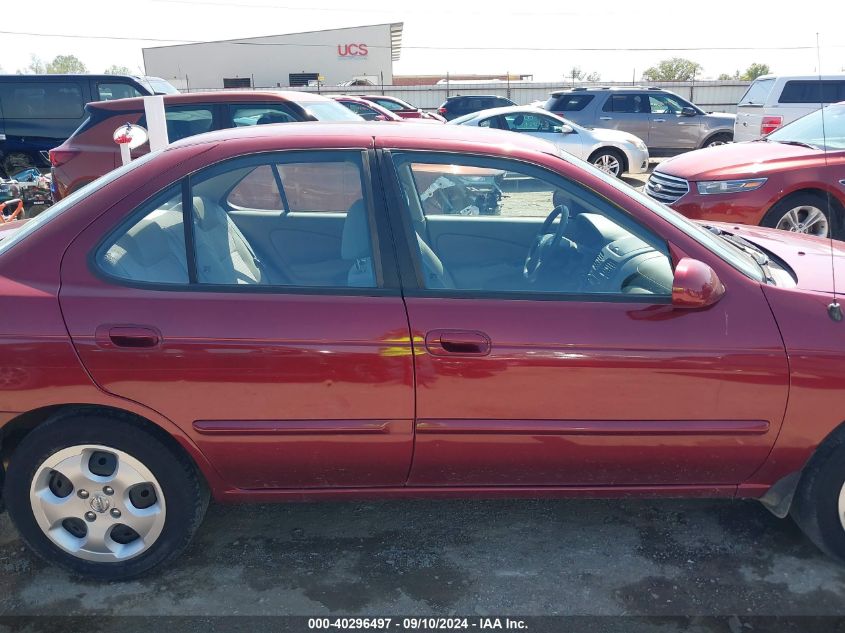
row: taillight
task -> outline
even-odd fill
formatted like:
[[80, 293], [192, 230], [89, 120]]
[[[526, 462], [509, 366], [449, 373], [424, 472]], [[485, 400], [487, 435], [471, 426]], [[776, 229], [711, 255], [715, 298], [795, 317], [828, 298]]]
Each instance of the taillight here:
[[760, 130], [761, 135], [765, 136], [778, 129], [783, 123], [783, 116], [764, 116], [762, 119]]
[[438, 107], [438, 112], [440, 115], [444, 115], [447, 113], [447, 109], [444, 107], [440, 107], [439, 109]]
[[57, 167], [67, 162], [79, 153], [78, 151], [70, 150], [53, 149], [49, 151], [49, 159], [52, 166]]

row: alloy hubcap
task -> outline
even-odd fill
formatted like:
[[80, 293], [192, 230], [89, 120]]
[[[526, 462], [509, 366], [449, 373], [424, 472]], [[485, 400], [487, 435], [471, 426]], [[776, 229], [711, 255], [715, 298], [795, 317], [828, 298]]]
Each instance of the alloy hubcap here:
[[724, 145], [726, 144], [726, 142], [721, 140], [715, 140], [708, 143], [707, 147], [712, 147]]
[[94, 445], [80, 445], [61, 450], [47, 458], [38, 468], [31, 484], [30, 499], [35, 520], [46, 536], [61, 549], [81, 559], [97, 562], [112, 562], [126, 560], [139, 555], [151, 547], [160, 535], [164, 526], [166, 512], [164, 495], [155, 477], [140, 461], [128, 454], [110, 447]]
[[606, 154], [599, 157], [594, 161], [594, 165], [604, 172], [614, 176], [618, 176], [621, 166], [619, 160], [613, 156], [608, 154]]
[[776, 228], [793, 232], [823, 237], [828, 237], [829, 225], [828, 220], [822, 210], [817, 207], [809, 205], [803, 205], [794, 208], [786, 212], [778, 222]]

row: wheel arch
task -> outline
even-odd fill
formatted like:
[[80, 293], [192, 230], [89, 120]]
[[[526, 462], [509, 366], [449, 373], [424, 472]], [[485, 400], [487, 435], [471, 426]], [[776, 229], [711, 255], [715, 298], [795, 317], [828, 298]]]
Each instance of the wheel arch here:
[[113, 416], [129, 422], [154, 436], [164, 444], [188, 459], [205, 485], [213, 491], [220, 486], [221, 482], [218, 474], [200, 451], [186, 436], [176, 435], [151, 419], [135, 412], [104, 404], [78, 403], [69, 403], [44, 406], [18, 415], [10, 420], [0, 428], [0, 492], [1, 494], [5, 469], [14, 451], [30, 432], [47, 422], [60, 417], [82, 414], [89, 412]]
[[782, 477], [772, 485], [764, 495], [758, 499], [771, 513], [780, 518], [784, 518], [789, 515], [796, 494], [802, 483], [802, 479], [810, 468], [817, 464], [822, 462], [837, 448], [845, 443], [845, 421], [843, 421], [822, 440], [800, 469], [792, 472]]
[[590, 153], [587, 162], [593, 163], [592, 162], [595, 156], [602, 152], [610, 151], [617, 155], [623, 165], [620, 174], [628, 172], [630, 166], [627, 155], [625, 151], [613, 145], [601, 145]]
[[721, 135], [725, 135], [730, 136], [732, 141], [734, 135], [734, 129], [721, 128], [710, 132], [700, 144], [698, 148], [703, 148], [707, 146], [708, 143], [716, 137]]
[[[834, 189], [827, 189], [821, 186], [804, 186], [798, 188], [792, 189], [775, 199], [765, 210], [762, 215], [763, 219], [777, 205], [793, 197], [801, 195], [813, 195], [828, 198], [839, 212], [840, 221], [845, 220], [845, 199], [839, 192]], [[836, 227], [841, 233], [845, 226]]]

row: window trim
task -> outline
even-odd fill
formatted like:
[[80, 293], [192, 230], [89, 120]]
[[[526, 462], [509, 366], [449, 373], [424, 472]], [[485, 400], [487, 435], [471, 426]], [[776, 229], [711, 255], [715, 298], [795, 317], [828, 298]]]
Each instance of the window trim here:
[[[347, 148], [332, 147], [253, 152], [225, 159], [202, 167], [162, 187], [135, 206], [92, 247], [87, 256], [88, 269], [94, 277], [110, 285], [145, 290], [173, 292], [242, 293], [320, 296], [361, 296], [384, 297], [401, 296], [401, 288], [395, 264], [395, 251], [386, 253], [385, 238], [391, 240], [390, 226], [387, 221], [383, 198], [375, 195], [372, 170], [373, 152], [359, 147]], [[362, 189], [368, 216], [373, 260], [376, 274], [376, 287], [333, 286], [204, 284], [191, 282], [190, 271], [188, 282], [164, 283], [128, 279], [111, 275], [100, 266], [99, 257], [106, 245], [112, 243], [119, 234], [134, 225], [153, 202], [162, 198], [171, 190], [180, 189], [183, 205], [182, 219], [187, 249], [188, 231], [193, 236], [193, 213], [187, 218], [184, 212], [185, 193], [191, 198], [192, 189], [186, 183], [214, 169], [225, 169], [225, 165], [244, 160], [254, 160], [256, 165], [275, 164], [275, 157], [293, 157], [285, 162], [297, 162], [296, 156], [305, 153], [320, 153], [325, 152], [351, 152], [360, 157]], [[194, 248], [193, 257], [186, 256], [186, 263], [197, 256]]]
[[[651, 305], [671, 305], [671, 295], [628, 295], [620, 293], [597, 293], [525, 292], [505, 290], [480, 290], [429, 288], [425, 286], [422, 263], [415, 244], [415, 236], [411, 234], [413, 221], [403, 200], [402, 185], [397, 170], [396, 155], [418, 155], [424, 157], [441, 157], [446, 165], [455, 158], [486, 159], [516, 163], [558, 179], [562, 179], [602, 200], [629, 222], [664, 246], [664, 251], [674, 271], [674, 263], [669, 242], [641, 223], [629, 212], [593, 189], [574, 179], [569, 179], [541, 165], [518, 158], [475, 152], [466, 152], [405, 149], [399, 150], [382, 150], [383, 173], [389, 174], [389, 186], [384, 187], [389, 203], [389, 216], [394, 236], [401, 236], [402, 243], [397, 242], [397, 262], [401, 277], [403, 295], [413, 297], [504, 300], [517, 301], [577, 301], [589, 303], [629, 303]], [[420, 161], [437, 164], [437, 161]], [[395, 225], [399, 222], [399, 231]]]

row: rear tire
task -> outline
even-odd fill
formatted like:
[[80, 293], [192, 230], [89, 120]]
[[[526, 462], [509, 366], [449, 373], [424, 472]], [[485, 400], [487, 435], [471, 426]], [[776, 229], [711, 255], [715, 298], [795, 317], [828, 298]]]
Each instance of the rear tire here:
[[589, 157], [589, 162], [602, 171], [614, 177], [619, 178], [627, 169], [625, 157], [619, 151], [608, 148], [604, 148], [596, 151]]
[[91, 409], [60, 414], [30, 432], [12, 454], [5, 480], [4, 494], [9, 514], [25, 543], [39, 556], [75, 574], [103, 581], [124, 580], [138, 576], [174, 558], [187, 547], [201, 522], [209, 501], [209, 491], [188, 457], [128, 417]]
[[822, 237], [829, 237], [832, 230], [836, 235], [836, 228], [832, 226], [832, 221], [828, 208], [828, 201], [825, 196], [813, 193], [799, 193], [787, 197], [773, 205], [761, 222], [762, 226]]
[[811, 541], [825, 553], [841, 561], [845, 561], [845, 443], [840, 439], [835, 445], [821, 448], [820, 453], [813, 457], [803, 473], [790, 513], [794, 520]]

